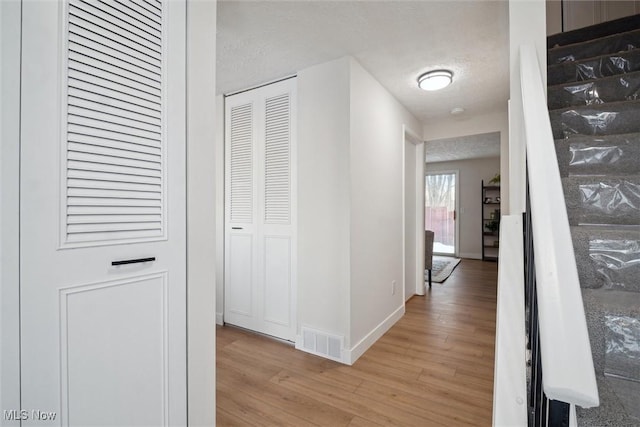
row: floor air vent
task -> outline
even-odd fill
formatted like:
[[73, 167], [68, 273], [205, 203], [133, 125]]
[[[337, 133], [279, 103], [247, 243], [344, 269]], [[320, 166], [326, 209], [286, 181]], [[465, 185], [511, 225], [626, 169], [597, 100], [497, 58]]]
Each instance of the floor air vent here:
[[302, 327], [302, 343], [297, 345], [296, 347], [301, 350], [327, 358], [341, 362], [343, 362], [342, 357], [343, 337], [333, 335], [308, 328]]

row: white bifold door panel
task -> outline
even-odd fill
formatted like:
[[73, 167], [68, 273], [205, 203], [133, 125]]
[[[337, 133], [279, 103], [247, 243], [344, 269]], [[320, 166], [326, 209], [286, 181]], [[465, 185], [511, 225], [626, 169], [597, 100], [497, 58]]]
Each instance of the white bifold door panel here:
[[186, 424], [185, 113], [185, 2], [181, 0], [137, 0], [117, 1], [71, 0], [67, 1], [23, 1], [22, 31], [21, 148], [21, 284], [21, 389], [23, 425], [102, 426], [177, 426]]
[[228, 323], [291, 341], [295, 338], [296, 229], [295, 130], [296, 80], [292, 78], [225, 98], [225, 169], [226, 173], [225, 228], [225, 278], [224, 321]]

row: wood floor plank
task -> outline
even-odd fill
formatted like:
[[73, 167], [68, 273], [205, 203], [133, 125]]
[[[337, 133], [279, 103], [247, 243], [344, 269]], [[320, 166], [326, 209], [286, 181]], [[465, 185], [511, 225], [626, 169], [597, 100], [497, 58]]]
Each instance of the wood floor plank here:
[[299, 351], [287, 344], [232, 327], [217, 327], [217, 425], [222, 426], [438, 426], [491, 426], [492, 408], [497, 264], [464, 259], [443, 284], [434, 284], [425, 296], [414, 296], [407, 302], [405, 315], [351, 367]]

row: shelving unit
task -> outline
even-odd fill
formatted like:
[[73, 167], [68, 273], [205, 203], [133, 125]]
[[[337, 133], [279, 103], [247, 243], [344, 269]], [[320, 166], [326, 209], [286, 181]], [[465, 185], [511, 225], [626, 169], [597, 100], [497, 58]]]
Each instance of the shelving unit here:
[[497, 261], [499, 249], [500, 213], [500, 185], [491, 185], [485, 186], [482, 180], [481, 195], [482, 207], [481, 211], [482, 217], [482, 259], [486, 261]]

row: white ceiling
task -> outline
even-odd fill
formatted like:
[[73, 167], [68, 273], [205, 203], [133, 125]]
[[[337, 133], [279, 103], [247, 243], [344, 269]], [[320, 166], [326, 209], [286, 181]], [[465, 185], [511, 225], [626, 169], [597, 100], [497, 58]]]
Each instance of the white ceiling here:
[[[505, 110], [508, 97], [508, 1], [391, 1], [329, 1], [323, 0], [271, 1], [218, 0], [217, 74], [217, 92], [226, 94], [294, 74], [301, 69], [350, 54], [423, 123], [448, 116], [453, 107], [463, 107], [468, 115]], [[440, 92], [427, 92], [417, 89], [416, 77], [427, 70], [446, 68], [454, 71], [454, 83]]]
[[496, 157], [500, 156], [500, 132], [487, 133], [467, 136], [426, 141], [425, 144], [425, 158], [427, 163], [462, 160], [480, 158]]

